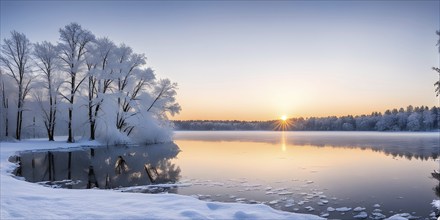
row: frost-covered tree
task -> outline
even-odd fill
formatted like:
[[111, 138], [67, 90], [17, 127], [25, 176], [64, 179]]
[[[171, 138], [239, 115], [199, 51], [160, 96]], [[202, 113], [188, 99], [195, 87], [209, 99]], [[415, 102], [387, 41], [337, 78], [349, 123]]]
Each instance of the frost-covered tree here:
[[74, 142], [73, 131], [72, 127], [73, 109], [75, 95], [82, 83], [87, 77], [85, 74], [80, 75], [81, 69], [85, 62], [85, 55], [87, 52], [86, 46], [95, 39], [95, 36], [89, 31], [82, 28], [78, 23], [72, 23], [59, 30], [60, 36], [60, 41], [58, 45], [60, 52], [60, 58], [64, 63], [64, 70], [68, 75], [69, 80], [65, 81], [68, 85], [67, 89], [66, 94], [61, 94], [64, 99], [68, 101], [69, 105], [68, 112], [68, 138], [67, 142]]
[[30, 70], [31, 64], [30, 62], [32, 50], [32, 46], [25, 34], [15, 31], [11, 31], [11, 38], [4, 39], [3, 45], [1, 47], [1, 54], [0, 58], [1, 64], [6, 70], [7, 74], [12, 77], [15, 82], [17, 86], [17, 108], [16, 125], [15, 138], [19, 140], [21, 139], [22, 126], [23, 118], [24, 106], [26, 98], [31, 88], [30, 86], [33, 78], [31, 68]]
[[88, 75], [88, 112], [90, 131], [90, 139], [95, 141], [95, 136], [97, 125], [97, 118], [101, 110], [105, 95], [111, 88], [112, 83], [115, 78], [114, 70], [116, 62], [115, 51], [116, 47], [112, 41], [107, 38], [99, 38], [89, 48], [89, 52], [86, 57], [87, 67], [89, 72]]
[[173, 83], [168, 79], [160, 79], [154, 87], [152, 95], [154, 99], [149, 106], [147, 110], [153, 112], [160, 117], [166, 118], [166, 112], [173, 116], [179, 113], [181, 109], [180, 105], [176, 101], [175, 97], [177, 94], [176, 90], [177, 88], [177, 83]]
[[421, 118], [420, 114], [418, 112], [414, 112], [410, 114], [408, 118], [408, 122], [407, 126], [408, 130], [413, 131], [419, 131], [421, 128], [420, 122]]
[[[82, 136], [90, 135], [90, 139], [98, 139], [109, 144], [126, 143], [138, 141], [144, 143], [155, 143], [169, 141], [171, 136], [169, 123], [167, 115], [174, 115], [180, 111], [180, 107], [175, 100], [177, 85], [169, 80], [157, 80], [154, 71], [146, 66], [146, 55], [134, 53], [131, 47], [122, 44], [118, 47], [108, 38], [96, 38], [90, 31], [83, 29], [78, 23], [71, 23], [59, 30], [60, 38], [56, 46], [51, 43], [44, 41], [40, 43], [31, 44], [23, 34], [13, 32], [11, 39], [5, 39], [2, 48], [0, 75], [0, 138], [10, 135], [9, 129], [15, 129], [14, 125], [8, 119], [14, 116], [17, 108], [17, 139], [33, 136], [43, 137], [45, 131], [50, 141], [54, 139], [55, 132], [59, 134], [68, 135], [68, 142], [74, 142], [74, 126], [88, 127], [90, 129], [82, 129]], [[32, 57], [34, 60], [36, 77], [32, 82], [34, 88], [30, 91], [32, 73], [30, 66]], [[24, 100], [30, 113], [23, 117]], [[11, 100], [17, 100], [18, 106], [10, 108]], [[30, 94], [35, 99], [25, 98]], [[24, 123], [22, 135], [20, 126]], [[64, 115], [59, 112], [69, 113]]]
[[133, 112], [133, 108], [142, 92], [145, 90], [149, 83], [155, 79], [154, 72], [150, 69], [145, 70], [141, 72], [140, 67], [146, 63], [146, 57], [142, 54], [135, 54], [129, 46], [121, 45], [117, 50], [116, 54], [117, 58], [117, 68], [114, 70], [117, 77], [116, 82], [116, 89], [118, 110], [116, 114], [116, 126], [119, 131], [129, 135], [134, 127], [128, 123], [128, 119], [139, 113]]
[[58, 70], [59, 66], [59, 58], [58, 51], [55, 45], [46, 41], [41, 42], [43, 43], [36, 43], [34, 46], [34, 58], [36, 62], [36, 65], [42, 74], [42, 88], [46, 89], [44, 97], [36, 96], [41, 108], [43, 121], [46, 129], [49, 141], [54, 141], [54, 136], [55, 132], [58, 98], [59, 89], [62, 81], [60, 77], [56, 75], [56, 71]]
[[138, 120], [131, 120], [131, 118], [137, 118], [142, 111], [141, 107], [143, 102], [149, 96], [145, 92], [148, 86], [151, 86], [155, 76], [152, 70], [150, 68], [142, 70], [137, 68], [132, 77], [124, 78], [125, 80], [129, 80], [123, 90], [121, 91], [123, 96], [120, 100], [119, 106], [120, 110], [117, 115], [118, 117], [117, 123], [117, 127], [120, 131], [130, 135], [133, 130], [137, 124]]
[[428, 109], [427, 108], [423, 111], [422, 116], [422, 123], [424, 130], [432, 130], [435, 121], [435, 117], [432, 112]]

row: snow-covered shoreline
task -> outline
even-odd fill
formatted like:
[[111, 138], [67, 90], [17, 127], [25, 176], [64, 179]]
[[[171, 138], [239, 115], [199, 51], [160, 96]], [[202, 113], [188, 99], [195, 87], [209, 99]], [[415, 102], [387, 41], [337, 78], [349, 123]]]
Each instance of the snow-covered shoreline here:
[[279, 211], [262, 204], [247, 204], [212, 202], [206, 202], [187, 196], [172, 194], [157, 194], [123, 193], [112, 190], [103, 190], [95, 189], [81, 190], [55, 189], [24, 181], [14, 178], [11, 173], [16, 165], [8, 161], [9, 157], [20, 151], [76, 147], [84, 145], [101, 145], [97, 142], [84, 141], [71, 144], [65, 143], [65, 137], [58, 137], [55, 142], [49, 142], [44, 139], [26, 140], [19, 142], [0, 142], [0, 161], [1, 219], [14, 219], [18, 218], [25, 219], [114, 219], [324, 219], [317, 216]]

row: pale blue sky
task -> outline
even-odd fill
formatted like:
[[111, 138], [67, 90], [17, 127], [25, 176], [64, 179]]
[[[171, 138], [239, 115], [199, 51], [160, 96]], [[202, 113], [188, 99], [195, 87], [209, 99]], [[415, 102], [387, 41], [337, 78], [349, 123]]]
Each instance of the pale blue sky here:
[[25, 33], [32, 42], [47, 40], [54, 42], [58, 41], [58, 29], [71, 22], [77, 22], [98, 36], [106, 36], [118, 43], [124, 42], [134, 48], [136, 52], [145, 53], [159, 77], [168, 77], [179, 84], [178, 99], [183, 108], [182, 114], [175, 119], [220, 119], [263, 120], [276, 118], [286, 113], [289, 117], [364, 114], [391, 108], [412, 105], [436, 105], [439, 100], [435, 98], [433, 84], [438, 77], [430, 67], [439, 65], [439, 57], [435, 44], [437, 40], [435, 33], [439, 28], [439, 1], [312, 1], [274, 1], [260, 2], [244, 1], [236, 2], [230, 1], [208, 2], [195, 1], [175, 2], [117, 1], [1, 1], [1, 38], [9, 37], [9, 31], [15, 30]]

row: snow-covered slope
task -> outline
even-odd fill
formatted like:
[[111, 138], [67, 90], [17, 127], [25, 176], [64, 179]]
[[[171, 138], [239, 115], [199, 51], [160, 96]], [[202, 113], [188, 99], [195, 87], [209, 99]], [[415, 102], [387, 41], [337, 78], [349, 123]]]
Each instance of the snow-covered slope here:
[[18, 151], [29, 150], [63, 148], [85, 145], [100, 145], [96, 142], [82, 142], [71, 144], [67, 144], [64, 137], [60, 137], [54, 143], [43, 140], [28, 140], [20, 142], [0, 142], [0, 150], [1, 156], [0, 161], [1, 219], [21, 218], [28, 219], [85, 219], [323, 219], [318, 216], [277, 211], [268, 206], [260, 204], [243, 204], [212, 202], [207, 202], [186, 196], [171, 194], [157, 194], [123, 193], [118, 191], [93, 189], [87, 190], [54, 189], [23, 181], [13, 177], [10, 173], [16, 165], [7, 161], [9, 157]]

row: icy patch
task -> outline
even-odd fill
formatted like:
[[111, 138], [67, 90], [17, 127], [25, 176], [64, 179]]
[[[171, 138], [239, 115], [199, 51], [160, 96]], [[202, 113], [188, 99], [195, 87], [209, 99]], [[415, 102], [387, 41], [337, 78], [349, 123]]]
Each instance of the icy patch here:
[[353, 211], [358, 212], [364, 211], [366, 208], [361, 207], [357, 207], [353, 209]]
[[310, 206], [308, 206], [304, 208], [306, 209], [306, 210], [310, 212], [314, 211], [314, 208]]
[[325, 218], [329, 216], [329, 213], [322, 213], [320, 216]]
[[408, 219], [418, 219], [421, 217], [414, 216], [408, 213], [399, 213], [401, 214], [397, 214], [394, 216], [398, 216]]
[[373, 207], [376, 208], [380, 208], [382, 206], [378, 204], [374, 204]]
[[399, 216], [399, 214], [395, 214], [397, 215], [394, 215], [386, 219], [387, 220], [407, 220], [409, 219]]
[[277, 195], [292, 195], [293, 193], [294, 192], [286, 191], [282, 191], [277, 193], [279, 194]]
[[327, 210], [329, 212], [334, 212], [335, 210], [336, 209], [332, 207], [328, 207]]
[[351, 210], [351, 208], [345, 207], [339, 207], [341, 208], [336, 208], [336, 211], [341, 212], [346, 212]]
[[383, 219], [387, 217], [381, 213], [373, 212], [371, 215], [372, 218], [375, 219]]
[[360, 219], [364, 219], [368, 217], [368, 214], [365, 212], [363, 211], [361, 212], [357, 215], [354, 216], [354, 218]]
[[274, 205], [276, 204], [280, 201], [277, 200], [273, 200], [271, 201], [267, 204]]
[[286, 203], [284, 206], [284, 207], [289, 208], [295, 205], [292, 203]]

